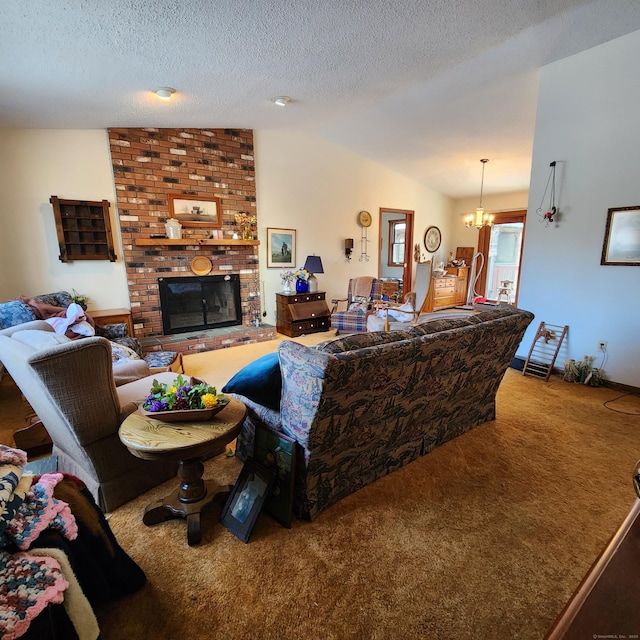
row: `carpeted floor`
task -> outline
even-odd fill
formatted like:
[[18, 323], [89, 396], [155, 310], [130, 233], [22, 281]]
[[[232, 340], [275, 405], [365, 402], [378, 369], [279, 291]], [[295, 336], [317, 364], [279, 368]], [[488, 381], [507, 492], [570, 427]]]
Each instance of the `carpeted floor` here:
[[[373, 639], [541, 639], [608, 540], [621, 523], [635, 498], [630, 474], [640, 454], [640, 398], [610, 389], [568, 384], [553, 376], [549, 384], [509, 369], [499, 390], [496, 420], [480, 426], [329, 508], [313, 523], [295, 521], [290, 531], [261, 514], [248, 544], [244, 544], [219, 523], [221, 505], [213, 505], [203, 516], [203, 541], [198, 547], [187, 546], [185, 521], [176, 520], [145, 528], [141, 521], [145, 505], [173, 490], [176, 481], [169, 481], [111, 513], [109, 522], [121, 545], [145, 570], [149, 583], [137, 594], [96, 608], [103, 640], [210, 639]], [[221, 387], [240, 367], [276, 347], [274, 342], [186, 356], [186, 372]], [[0, 386], [0, 441], [9, 443], [12, 422], [21, 418], [18, 393], [5, 379]], [[236, 459], [222, 457], [206, 462], [205, 476], [232, 483], [241, 468]], [[316, 334], [299, 340], [310, 345], [329, 336]]]
[[[198, 547], [187, 547], [185, 521], [175, 520], [147, 528], [140, 522], [145, 505], [173, 489], [172, 480], [114, 511], [109, 521], [118, 540], [147, 573], [149, 583], [137, 594], [97, 608], [102, 640], [191, 638], [258, 639], [535, 639], [541, 639], [587, 570], [624, 518], [635, 498], [630, 474], [640, 454], [640, 399], [610, 389], [568, 384], [555, 377], [548, 384], [509, 369], [499, 391], [497, 417], [330, 507], [313, 523], [295, 521], [290, 531], [261, 514], [248, 544], [244, 544], [219, 523], [221, 507], [214, 504], [203, 516], [203, 541]], [[238, 349], [186, 357], [186, 371], [221, 387], [232, 372], [259, 355], [264, 346], [243, 355]], [[241, 467], [236, 460], [222, 457], [206, 462], [205, 476], [232, 482]]]

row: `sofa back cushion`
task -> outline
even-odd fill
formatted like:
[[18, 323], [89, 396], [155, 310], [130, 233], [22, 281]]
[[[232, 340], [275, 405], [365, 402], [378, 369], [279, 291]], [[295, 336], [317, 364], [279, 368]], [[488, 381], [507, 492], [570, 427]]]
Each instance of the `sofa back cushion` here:
[[517, 308], [507, 304], [499, 304], [494, 306], [484, 305], [475, 306], [478, 312], [468, 317], [473, 325], [499, 318], [513, 315], [519, 312]]
[[69, 292], [65, 291], [59, 291], [53, 293], [43, 294], [34, 296], [34, 299], [40, 302], [60, 307], [68, 307], [73, 302], [73, 298]]
[[315, 348], [320, 351], [327, 353], [340, 353], [382, 344], [386, 344], [403, 340], [409, 339], [413, 336], [407, 331], [397, 330], [399, 331], [357, 333], [355, 334], [349, 334], [331, 339], [318, 344]]
[[[330, 353], [285, 341], [279, 347], [283, 384], [281, 414], [283, 431], [295, 437], [309, 453], [336, 447], [356, 448], [362, 442], [370, 442], [378, 438], [385, 447], [402, 440], [408, 442], [423, 437], [425, 424], [429, 425], [430, 438], [435, 442], [446, 425], [469, 423], [469, 397], [475, 400], [473, 411], [478, 418], [476, 424], [487, 419], [494, 409], [495, 392], [534, 314], [516, 310], [511, 314], [478, 324], [471, 323], [467, 317], [438, 321], [439, 330], [432, 333], [336, 353]], [[380, 334], [368, 334], [368, 340], [376, 340]], [[434, 444], [428, 438], [425, 447]], [[421, 330], [435, 329], [435, 324]], [[365, 340], [367, 336], [361, 335], [357, 341]]]
[[71, 341], [68, 337], [53, 332], [33, 329], [17, 331], [11, 335], [12, 339], [30, 347], [36, 351], [48, 348]]
[[453, 318], [443, 318], [430, 320], [411, 326], [407, 331], [412, 337], [435, 334], [440, 332], [463, 327], [470, 325], [469, 318], [471, 316], [463, 316], [465, 317]]
[[24, 323], [36, 320], [35, 314], [32, 308], [25, 303], [19, 300], [12, 300], [0, 304], [0, 329], [4, 329]]

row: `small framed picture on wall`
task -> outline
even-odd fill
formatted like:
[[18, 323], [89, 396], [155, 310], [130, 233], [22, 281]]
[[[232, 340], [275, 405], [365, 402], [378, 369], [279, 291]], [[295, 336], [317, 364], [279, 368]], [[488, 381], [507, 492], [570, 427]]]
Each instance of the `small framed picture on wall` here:
[[296, 230], [291, 229], [271, 228], [267, 228], [267, 268], [295, 268], [296, 258]]

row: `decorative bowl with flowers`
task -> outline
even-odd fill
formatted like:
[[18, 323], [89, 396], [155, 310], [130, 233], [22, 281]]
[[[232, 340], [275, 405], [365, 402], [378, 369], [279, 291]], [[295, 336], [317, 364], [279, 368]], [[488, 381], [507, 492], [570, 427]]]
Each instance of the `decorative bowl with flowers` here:
[[207, 420], [220, 411], [230, 402], [223, 394], [217, 394], [216, 388], [201, 380], [191, 377], [187, 380], [180, 373], [172, 384], [162, 383], [154, 379], [149, 393], [145, 400], [139, 407], [141, 413], [146, 416], [166, 422], [202, 420]]

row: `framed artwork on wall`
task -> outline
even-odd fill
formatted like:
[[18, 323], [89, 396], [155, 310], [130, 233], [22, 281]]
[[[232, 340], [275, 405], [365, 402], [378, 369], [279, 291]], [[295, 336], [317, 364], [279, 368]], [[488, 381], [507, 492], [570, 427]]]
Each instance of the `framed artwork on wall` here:
[[433, 253], [437, 251], [440, 246], [441, 242], [441, 233], [438, 227], [434, 226], [429, 226], [425, 232], [424, 237], [424, 245], [426, 249], [429, 253]]
[[601, 265], [635, 266], [640, 266], [640, 206], [609, 208], [607, 217], [604, 241], [601, 259]]
[[271, 228], [267, 228], [267, 268], [295, 268], [296, 256], [296, 230], [291, 229]]
[[167, 194], [170, 217], [176, 219], [185, 227], [196, 227], [221, 228], [222, 226], [220, 199], [214, 196], [208, 195], [199, 196], [179, 194]]

